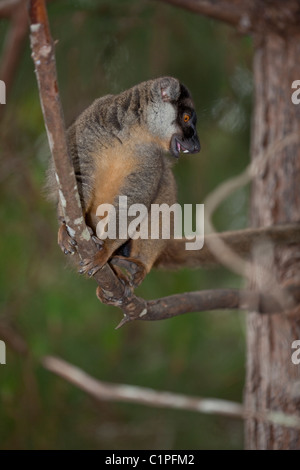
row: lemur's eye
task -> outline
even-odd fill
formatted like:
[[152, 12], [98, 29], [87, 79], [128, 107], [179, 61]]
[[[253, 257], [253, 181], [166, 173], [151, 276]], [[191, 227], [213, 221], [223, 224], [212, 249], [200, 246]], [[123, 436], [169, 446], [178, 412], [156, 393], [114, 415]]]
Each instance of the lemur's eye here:
[[190, 120], [190, 116], [189, 115], [185, 113], [183, 117], [184, 122], [186, 123]]

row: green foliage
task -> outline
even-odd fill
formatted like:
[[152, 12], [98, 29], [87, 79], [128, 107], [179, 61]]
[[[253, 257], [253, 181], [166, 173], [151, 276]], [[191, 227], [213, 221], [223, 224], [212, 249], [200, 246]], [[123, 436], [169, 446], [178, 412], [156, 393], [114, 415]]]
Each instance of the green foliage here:
[[[229, 449], [242, 447], [242, 423], [227, 419], [174, 410], [152, 409], [133, 404], [99, 403], [43, 369], [38, 363], [44, 354], [57, 355], [77, 365], [100, 380], [132, 384], [198, 396], [208, 396], [241, 401], [244, 378], [244, 317], [238, 312], [195, 313], [156, 323], [139, 322], [114, 331], [121, 315], [116, 309], [101, 305], [95, 297], [95, 284], [80, 277], [66, 263], [56, 244], [56, 212], [43, 195], [44, 174], [49, 154], [28, 43], [8, 102], [1, 130], [1, 236], [0, 255], [3, 268], [0, 273], [0, 324], [8, 322], [25, 338], [31, 353], [26, 359], [8, 347], [6, 366], [0, 366], [0, 448], [44, 449], [88, 448], [125, 449], [154, 448], [169, 449]], [[56, 51], [60, 90], [67, 124], [96, 97], [125, 89], [143, 80], [162, 75], [174, 75], [183, 81], [192, 91], [199, 117], [198, 127], [202, 148], [200, 155], [184, 157], [175, 168], [180, 203], [202, 203], [206, 195], [224, 180], [239, 173], [248, 163], [249, 125], [251, 106], [251, 44], [247, 38], [237, 38], [229, 28], [198, 16], [157, 2], [139, 1], [64, 0], [49, 3], [50, 23], [54, 39], [58, 40]], [[223, 268], [215, 271], [151, 272], [137, 293], [148, 299], [186, 291], [240, 285], [240, 280]], [[216, 213], [215, 224], [221, 230], [240, 228], [247, 224], [248, 189], [244, 188], [227, 200]], [[4, 21], [0, 26], [1, 43], [8, 27]]]

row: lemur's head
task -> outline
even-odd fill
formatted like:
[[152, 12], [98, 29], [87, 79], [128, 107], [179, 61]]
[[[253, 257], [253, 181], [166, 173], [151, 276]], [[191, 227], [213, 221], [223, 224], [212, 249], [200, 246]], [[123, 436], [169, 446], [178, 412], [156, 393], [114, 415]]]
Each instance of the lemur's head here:
[[169, 150], [174, 157], [178, 158], [180, 153], [198, 153], [201, 149], [196, 127], [197, 118], [190, 92], [187, 88], [176, 79], [171, 77], [164, 77], [151, 81], [150, 94], [150, 101], [147, 108], [147, 121], [151, 132], [165, 143], [165, 147]]

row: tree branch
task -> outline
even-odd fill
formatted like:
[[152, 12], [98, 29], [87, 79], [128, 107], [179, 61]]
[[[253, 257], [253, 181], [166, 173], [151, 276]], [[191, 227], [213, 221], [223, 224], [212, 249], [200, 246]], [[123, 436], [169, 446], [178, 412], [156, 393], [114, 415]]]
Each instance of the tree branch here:
[[225, 22], [240, 29], [246, 30], [250, 27], [249, 12], [250, 8], [248, 2], [241, 0], [165, 0], [161, 0], [162, 2], [170, 4], [177, 7], [183, 8], [192, 12]]
[[[300, 237], [300, 223], [295, 223], [283, 224], [267, 227], [254, 228], [233, 232], [216, 233], [215, 229], [212, 222], [212, 215], [219, 205], [230, 195], [235, 191], [249, 183], [257, 175], [262, 174], [265, 170], [269, 159], [275, 152], [282, 151], [288, 146], [299, 142], [299, 137], [298, 133], [291, 133], [284, 138], [278, 140], [263, 152], [250, 164], [246, 168], [243, 172], [238, 175], [223, 182], [207, 196], [204, 202], [205, 208], [205, 229], [206, 235], [205, 240], [209, 249], [219, 261], [230, 269], [245, 277], [245, 259], [240, 258], [243, 256], [247, 258], [251, 257], [254, 246], [262, 240], [269, 240], [274, 246], [282, 244], [295, 243], [299, 243]], [[247, 271], [251, 272], [251, 266]]]
[[[223, 309], [237, 309], [249, 311], [257, 311], [263, 314], [276, 314], [283, 311], [283, 307], [281, 303], [273, 293], [271, 295], [263, 292], [257, 292], [248, 290], [230, 289], [215, 289], [211, 290], [204, 290], [173, 295], [155, 300], [151, 300], [147, 301], [147, 312], [138, 318], [139, 320], [153, 321], [170, 318], [187, 313], [209, 311]], [[300, 303], [300, 289], [299, 285], [289, 285], [286, 289], [282, 290], [282, 294], [288, 295], [295, 301], [291, 306], [291, 310], [295, 303]], [[294, 315], [295, 313], [292, 309], [290, 314]]]
[[218, 415], [243, 419], [251, 417], [263, 421], [267, 421], [287, 427], [300, 429], [300, 419], [296, 416], [277, 412], [269, 411], [265, 413], [255, 413], [247, 411], [242, 404], [220, 399], [193, 397], [164, 391], [160, 392], [152, 389], [122, 384], [116, 384], [99, 381], [90, 376], [80, 369], [56, 357], [47, 356], [42, 359], [42, 365], [48, 370], [58, 375], [100, 401], [114, 401], [141, 404], [153, 407], [188, 410], [200, 413]]
[[159, 0], [161, 1], [193, 12], [208, 17], [224, 22], [234, 27], [241, 33], [256, 33], [265, 34], [266, 29], [285, 34], [288, 32], [295, 33], [299, 32], [300, 11], [300, 5], [298, 0], [281, 0], [265, 1], [259, 0], [248, 2], [244, 0]]
[[[251, 282], [254, 274], [258, 270], [265, 280], [265, 284], [266, 288], [272, 289], [274, 297], [283, 307], [279, 310], [292, 308], [295, 299], [285, 290], [279, 285], [273, 273], [272, 269], [274, 254], [274, 248], [278, 245], [275, 234], [280, 235], [282, 226], [272, 226], [272, 237], [268, 236], [268, 229], [264, 228], [259, 229], [262, 234], [252, 237], [252, 245], [249, 246], [248, 258], [252, 258], [254, 251], [260, 252], [259, 263], [254, 264], [251, 260], [242, 257], [237, 245], [234, 247], [227, 243], [225, 239], [220, 234], [214, 233], [210, 236], [206, 236], [206, 241], [210, 250], [219, 261], [229, 269], [246, 278]], [[264, 151], [239, 175], [224, 182], [208, 195], [205, 201], [205, 233], [215, 232], [212, 221], [212, 217], [213, 213], [216, 209], [230, 194], [251, 181], [253, 177], [263, 173], [269, 160], [274, 153], [284, 150], [288, 146], [299, 142], [299, 137], [298, 133], [290, 133], [282, 139], [276, 141]], [[299, 224], [289, 224], [284, 227], [289, 231], [288, 226], [294, 225], [291, 233], [283, 240], [286, 244], [299, 243]], [[263, 264], [269, 264], [268, 268]]]
[[[16, 1], [6, 2], [0, 4], [0, 18], [5, 17], [11, 17], [11, 24], [6, 36], [3, 48], [0, 69], [0, 79], [4, 81], [6, 86], [6, 95], [8, 96], [12, 86], [16, 71], [20, 61], [28, 30], [28, 20], [27, 15], [26, 0], [20, 0]], [[1, 107], [0, 117], [2, 117], [5, 107]]]
[[[34, 61], [44, 119], [50, 148], [55, 165], [61, 205], [64, 211], [64, 217], [68, 227], [78, 244], [78, 253], [81, 258], [92, 258], [96, 251], [96, 247], [92, 241], [84, 220], [73, 167], [68, 151], [63, 113], [59, 96], [54, 51], [54, 46], [50, 31], [46, 9], [44, 0], [31, 0], [30, 4], [31, 40], [32, 56]], [[124, 315], [138, 315], [145, 310], [145, 301], [134, 296], [132, 292], [122, 284], [108, 264], [107, 264], [93, 276], [101, 289], [102, 300], [110, 304], [117, 305], [122, 308]]]
[[26, 0], [2, 0], [0, 4], [0, 18], [6, 18], [10, 17], [21, 3], [26, 4]]
[[[204, 244], [201, 250], [187, 251], [184, 247], [186, 240], [176, 240], [177, 244], [177, 251], [180, 249], [181, 256], [177, 258], [164, 258], [156, 262], [155, 266], [159, 268], [174, 269], [182, 267], [203, 268], [208, 268], [225, 265], [231, 270], [238, 272], [238, 274], [244, 274], [243, 270], [238, 268], [242, 265], [244, 266], [245, 261], [251, 259], [254, 247], [267, 240], [275, 247], [283, 246], [288, 244], [299, 243], [300, 237], [300, 223], [279, 224], [274, 226], [261, 227], [257, 228], [249, 228], [233, 231], [219, 232], [215, 232], [211, 222], [212, 213], [217, 208], [215, 203], [211, 213], [209, 206], [205, 202], [205, 222], [204, 224], [206, 232], [204, 240]], [[239, 255], [241, 263], [235, 270], [234, 264], [230, 262], [232, 258], [232, 253]], [[217, 189], [208, 196], [215, 194], [221, 190], [222, 184]], [[222, 199], [218, 198], [220, 203], [226, 198], [226, 194]], [[219, 250], [218, 242], [222, 243]]]

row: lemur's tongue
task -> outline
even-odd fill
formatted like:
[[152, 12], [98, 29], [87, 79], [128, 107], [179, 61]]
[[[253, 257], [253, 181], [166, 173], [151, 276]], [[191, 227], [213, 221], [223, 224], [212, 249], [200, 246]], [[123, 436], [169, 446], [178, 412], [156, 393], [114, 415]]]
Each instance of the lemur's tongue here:
[[184, 153], [189, 153], [189, 150], [184, 148], [177, 140], [176, 143], [178, 152], [182, 151]]

